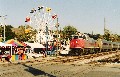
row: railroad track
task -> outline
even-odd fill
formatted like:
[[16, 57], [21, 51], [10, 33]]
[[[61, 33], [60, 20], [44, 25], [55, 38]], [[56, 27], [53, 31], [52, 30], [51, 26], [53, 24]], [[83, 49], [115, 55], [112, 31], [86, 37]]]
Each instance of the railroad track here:
[[[64, 57], [58, 57], [54, 59], [49, 60], [49, 62], [59, 62], [59, 63], [71, 63], [71, 62], [75, 62], [76, 63], [77, 61], [79, 62], [79, 61], [84, 61], [84, 60], [91, 60], [91, 61], [94, 61], [94, 59], [99, 60], [104, 58], [108, 58], [108, 57], [115, 56], [116, 54], [120, 54], [120, 52], [117, 51], [110, 51], [110, 52], [101, 52], [101, 53], [96, 53], [96, 54], [82, 55], [82, 56], [64, 56]], [[96, 59], [97, 57], [98, 59]], [[108, 57], [107, 57], [108, 54]], [[102, 57], [102, 56], [104, 56]], [[106, 56], [106, 57], [105, 56]], [[93, 60], [92, 60], [93, 59]], [[89, 62], [90, 62], [90, 61]]]
[[[17, 64], [41, 64], [44, 63], [42, 64], [47, 63], [64, 63], [73, 64], [77, 64], [78, 63], [79, 64], [81, 62], [85, 62], [83, 64], [91, 62], [91, 61], [100, 60], [104, 58], [108, 58], [109, 57], [117, 55], [115, 54], [120, 54], [120, 51], [111, 51], [107, 52], [104, 52], [93, 54], [84, 55], [80, 56], [63, 56], [53, 57], [49, 59], [50, 58], [40, 58], [29, 60], [23, 61], [13, 62], [12, 64], [16, 65]], [[2, 64], [7, 64], [5, 63], [4, 63]]]

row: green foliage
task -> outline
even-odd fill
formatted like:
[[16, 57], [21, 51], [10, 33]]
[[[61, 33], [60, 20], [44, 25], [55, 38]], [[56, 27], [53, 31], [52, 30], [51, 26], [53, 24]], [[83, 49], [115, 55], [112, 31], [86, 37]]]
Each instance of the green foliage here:
[[[6, 39], [5, 37], [6, 40], [13, 39], [15, 37], [15, 33], [11, 31], [13, 30], [10, 29], [14, 28], [10, 25], [6, 25], [5, 28], [5, 35]], [[0, 37], [1, 41], [3, 41], [4, 33], [4, 26], [0, 26], [0, 35], [1, 39]]]
[[120, 43], [120, 35], [118, 35], [118, 40]]
[[120, 39], [119, 35], [115, 34], [111, 34], [110, 36], [110, 40], [115, 42], [120, 41]]
[[104, 33], [103, 37], [105, 40], [110, 41], [110, 34], [111, 34], [109, 30], [105, 29], [105, 33]]
[[4, 41], [3, 40], [3, 37], [0, 37], [0, 42]]
[[25, 33], [25, 26], [21, 26], [23, 25], [19, 26], [17, 30], [16, 31], [16, 36], [17, 40], [21, 41], [25, 41], [26, 40]]
[[[15, 38], [20, 41], [33, 41], [33, 40], [32, 36], [36, 36], [35, 35], [37, 31], [35, 30], [33, 30], [33, 28], [31, 26], [27, 25], [26, 26], [22, 25], [17, 28], [12, 27], [14, 26], [9, 25], [5, 26], [5, 28], [6, 40], [13, 39]], [[120, 43], [120, 35], [115, 34], [111, 34], [109, 30], [106, 29], [104, 35], [100, 35], [100, 34], [93, 35], [88, 33], [88, 34], [91, 38], [95, 39], [95, 40], [99, 38], [104, 39], [110, 41], [115, 41], [115, 42], [119, 41]], [[58, 31], [58, 32], [61, 36], [60, 40], [65, 39], [67, 40], [68, 38], [71, 39], [71, 35], [73, 35], [77, 33], [77, 29], [73, 26], [67, 25], [69, 26], [65, 26], [63, 29], [63, 30]], [[0, 26], [0, 41], [3, 41], [4, 33], [4, 27], [2, 26]], [[25, 33], [26, 28], [27, 29], [31, 30], [27, 33]], [[15, 30], [12, 30], [13, 29]]]
[[5, 29], [6, 29], [5, 32], [6, 40], [13, 39], [15, 37], [15, 33], [13, 32], [12, 32], [11, 28], [14, 28], [10, 25], [7, 25]]
[[65, 39], [69, 39], [67, 38], [71, 39], [71, 35], [75, 34], [77, 31], [78, 30], [74, 27], [69, 25], [67, 27], [66, 25], [63, 29], [62, 34], [63, 32], [63, 38]]
[[98, 40], [96, 39], [100, 38], [100, 34], [93, 34], [95, 35], [91, 34], [87, 33], [87, 34], [89, 37], [95, 39], [93, 40]]
[[[35, 29], [34, 31], [32, 27], [28, 25], [24, 26], [23, 27], [22, 25], [18, 27], [19, 33], [18, 31], [16, 38], [17, 36], [17, 40], [22, 41], [27, 41], [32, 39], [32, 35], [33, 37], [36, 33], [36, 31]], [[26, 33], [25, 31], [26, 29], [30, 31]]]
[[109, 39], [110, 35], [111, 34], [106, 34], [102, 36], [104, 37], [104, 39], [108, 41], [110, 41], [110, 37]]
[[120, 39], [119, 35], [115, 34], [112, 34], [109, 30], [105, 29], [105, 32], [103, 36], [105, 40], [110, 41], [111, 41], [115, 42], [120, 41]]

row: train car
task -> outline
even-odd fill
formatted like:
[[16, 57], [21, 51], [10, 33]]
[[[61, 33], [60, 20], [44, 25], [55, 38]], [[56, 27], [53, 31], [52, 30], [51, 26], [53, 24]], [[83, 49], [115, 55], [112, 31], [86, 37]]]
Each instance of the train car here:
[[118, 44], [118, 50], [120, 50], [120, 41]]
[[108, 51], [112, 50], [112, 42], [110, 41], [99, 39], [98, 38], [98, 42], [97, 40], [100, 50], [99, 52], [104, 51]]
[[119, 49], [119, 43], [117, 42], [112, 42], [112, 50], [114, 51]]
[[97, 40], [94, 40], [94, 39], [87, 36], [87, 39], [85, 39], [84, 49], [84, 53], [96, 53], [99, 49], [100, 51], [99, 46]]
[[71, 51], [68, 53], [71, 55], [75, 54], [73, 55], [78, 55], [82, 54], [84, 47], [84, 43], [85, 45], [84, 41], [85, 40], [81, 37], [77, 35], [76, 34], [70, 42], [70, 49]]

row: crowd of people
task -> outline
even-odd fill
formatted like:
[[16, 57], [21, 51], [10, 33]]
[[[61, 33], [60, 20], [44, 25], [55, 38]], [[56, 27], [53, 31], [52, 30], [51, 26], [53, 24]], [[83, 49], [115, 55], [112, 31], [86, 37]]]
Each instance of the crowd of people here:
[[47, 51], [50, 51], [51, 52], [50, 55], [55, 55], [58, 50], [59, 53], [60, 50], [64, 50], [65, 46], [69, 45], [69, 41], [62, 41], [64, 40], [58, 41], [57, 39], [53, 39], [55, 40], [49, 42], [47, 46], [48, 46]]

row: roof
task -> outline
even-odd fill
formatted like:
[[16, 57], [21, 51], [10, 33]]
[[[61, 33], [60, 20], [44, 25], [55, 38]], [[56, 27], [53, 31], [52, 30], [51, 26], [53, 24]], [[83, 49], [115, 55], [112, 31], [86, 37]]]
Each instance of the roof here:
[[0, 42], [0, 46], [12, 46], [12, 44], [7, 44]]
[[39, 43], [35, 43], [23, 42], [26, 44], [30, 46], [32, 47], [30, 48], [44, 48], [46, 47]]
[[8, 44], [12, 44], [12, 46], [28, 46], [22, 42], [16, 41], [18, 40], [11, 39], [6, 41], [3, 43]]

